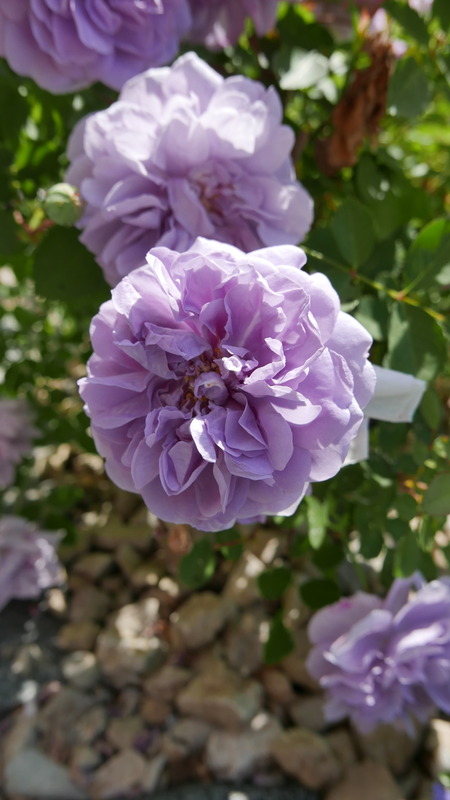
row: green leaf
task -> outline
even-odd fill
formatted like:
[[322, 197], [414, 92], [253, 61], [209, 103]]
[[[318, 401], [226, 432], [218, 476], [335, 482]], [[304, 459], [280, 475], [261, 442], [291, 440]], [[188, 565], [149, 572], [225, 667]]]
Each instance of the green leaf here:
[[288, 587], [292, 579], [292, 570], [288, 567], [284, 566], [280, 566], [266, 570], [259, 575], [257, 579], [259, 589], [263, 597], [268, 600], [275, 600], [282, 596], [285, 591]]
[[406, 57], [398, 60], [389, 85], [388, 98], [388, 106], [390, 113], [410, 119], [417, 117], [426, 109], [431, 99], [431, 95], [427, 78], [422, 68], [413, 57]]
[[315, 549], [320, 548], [324, 541], [326, 534], [327, 527], [329, 519], [329, 511], [328, 504], [311, 495], [306, 497], [304, 501], [306, 506], [306, 513], [308, 528], [308, 535], [311, 546]]
[[442, 415], [442, 408], [439, 396], [433, 387], [429, 386], [426, 390], [421, 401], [419, 408], [421, 414], [426, 423], [432, 430], [436, 430], [439, 426]]
[[376, 297], [369, 295], [362, 298], [354, 315], [357, 320], [362, 324], [376, 341], [384, 341], [387, 337], [389, 318], [389, 314], [386, 305], [383, 301]]
[[450, 283], [450, 219], [440, 218], [427, 225], [422, 229], [413, 243], [406, 257], [405, 268], [406, 279], [408, 283], [414, 280], [414, 288], [426, 288], [434, 283], [445, 285]]
[[407, 577], [414, 573], [419, 567], [421, 559], [421, 551], [416, 536], [411, 532], [397, 542], [395, 550], [394, 561], [394, 573], [396, 577]]
[[384, 7], [387, 12], [402, 26], [404, 30], [410, 37], [415, 39], [418, 43], [428, 47], [429, 43], [429, 36], [427, 26], [423, 18], [412, 8], [405, 4], [401, 5], [393, 0], [386, 0]]
[[355, 198], [348, 198], [340, 206], [331, 222], [331, 228], [342, 256], [352, 267], [357, 268], [369, 258], [375, 244], [375, 236], [372, 218], [366, 207]]
[[87, 250], [78, 240], [78, 232], [74, 229], [66, 229], [57, 227], [52, 229], [37, 247], [34, 256], [34, 276], [37, 294], [47, 298], [68, 301], [99, 297], [104, 300], [109, 296], [110, 290], [103, 278], [101, 270], [91, 254]]
[[439, 324], [422, 309], [398, 303], [392, 310], [388, 339], [388, 353], [384, 363], [387, 367], [411, 374], [426, 381], [432, 380], [438, 373], [446, 361], [447, 354], [445, 337]]
[[450, 514], [450, 473], [443, 473], [433, 478], [424, 496], [422, 507], [424, 512], [429, 514], [438, 516]]
[[322, 578], [324, 579], [312, 579], [302, 584], [299, 588], [300, 595], [306, 604], [311, 608], [318, 609], [335, 602], [340, 598], [340, 591], [336, 582], [330, 579]]
[[216, 564], [216, 557], [210, 539], [205, 537], [195, 542], [190, 552], [181, 558], [179, 566], [179, 576], [181, 581], [188, 587], [192, 589], [198, 589], [210, 580], [214, 572]]
[[277, 614], [273, 619], [270, 626], [268, 639], [264, 647], [264, 661], [266, 665], [274, 665], [290, 654], [294, 650], [295, 646], [294, 640], [291, 633], [284, 624], [282, 619], [281, 614]]
[[450, 28], [450, 3], [446, 0], [434, 0], [433, 4], [432, 9], [433, 16], [437, 17], [440, 21], [442, 25], [444, 31], [447, 32]]
[[360, 554], [366, 559], [375, 558], [380, 552], [383, 546], [383, 536], [379, 530], [369, 530], [364, 532], [360, 536]]
[[219, 548], [222, 555], [230, 561], [236, 561], [242, 554], [244, 548], [243, 546], [241, 534], [234, 528], [217, 532], [215, 536], [216, 543], [222, 546]]
[[393, 507], [397, 512], [400, 518], [407, 521], [411, 520], [417, 513], [417, 501], [410, 495], [406, 494], [402, 494], [398, 496], [393, 505]]
[[10, 211], [2, 210], [0, 213], [0, 256], [5, 259], [18, 253], [24, 247], [18, 236], [20, 230], [19, 226], [15, 223], [14, 219]]
[[313, 563], [323, 571], [334, 568], [343, 560], [344, 556], [342, 546], [337, 542], [330, 540], [325, 540], [322, 546], [314, 552], [312, 559]]

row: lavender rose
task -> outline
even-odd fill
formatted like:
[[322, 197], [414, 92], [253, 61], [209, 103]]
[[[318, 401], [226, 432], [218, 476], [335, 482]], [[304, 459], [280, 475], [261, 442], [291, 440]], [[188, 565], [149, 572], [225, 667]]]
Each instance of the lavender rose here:
[[40, 86], [55, 93], [64, 93], [85, 87], [96, 81], [101, 81], [115, 89], [120, 89], [126, 80], [151, 66], [156, 66], [169, 62], [177, 53], [180, 39], [192, 24], [187, 0], [91, 0], [87, 2], [44, 0], [0, 0], [0, 54], [6, 58], [12, 69], [21, 75], [31, 76]]
[[37, 430], [33, 427], [29, 408], [23, 400], [1, 399], [0, 404], [0, 489], [6, 489], [13, 481], [16, 467], [25, 455], [30, 452], [33, 438], [38, 434]]
[[312, 482], [326, 479], [338, 472], [363, 418], [363, 409], [372, 395], [376, 376], [366, 357], [372, 339], [355, 319], [340, 311], [339, 298], [324, 274], [309, 275], [301, 270], [306, 260], [303, 252], [294, 246], [278, 246], [246, 254], [234, 247], [200, 238], [184, 255], [159, 247], [147, 254], [148, 265], [133, 271], [120, 282], [91, 324], [91, 336], [94, 353], [88, 364], [88, 377], [80, 381], [80, 391], [85, 402], [97, 448], [105, 458], [108, 475], [122, 488], [141, 494], [148, 507], [163, 520], [190, 524], [208, 532], [267, 515], [292, 513]]
[[42, 591], [50, 587], [61, 583], [61, 567], [55, 549], [60, 538], [59, 534], [39, 530], [36, 525], [24, 519], [13, 516], [6, 516], [0, 519], [0, 611], [12, 598], [21, 599], [38, 597]]
[[70, 139], [69, 154], [72, 164], [66, 179], [78, 187], [87, 207], [79, 224], [83, 231], [81, 239], [95, 255], [111, 285], [145, 261], [146, 254], [152, 246], [163, 245], [182, 252], [187, 249], [198, 235], [230, 243], [248, 251], [266, 245], [298, 243], [312, 223], [312, 199], [295, 179], [289, 154], [293, 144], [293, 130], [281, 124], [282, 106], [274, 89], [241, 76], [224, 79], [194, 54], [189, 53], [176, 61], [172, 67], [149, 71], [127, 83], [117, 103], [81, 122]]
[[258, 34], [263, 35], [269, 31], [275, 23], [278, 0], [189, 0], [193, 22], [188, 38], [193, 41], [200, 42], [211, 48], [221, 48], [235, 44], [243, 32], [246, 18], [251, 18]]
[[326, 713], [329, 721], [336, 721], [348, 715], [362, 732], [368, 732], [381, 723], [394, 723], [412, 732], [412, 718], [425, 722], [437, 707], [450, 714], [450, 578], [441, 578], [426, 584], [418, 574], [409, 579], [396, 579], [385, 600], [363, 592], [342, 600], [317, 612], [309, 624], [309, 636], [314, 646], [307, 660], [308, 669], [326, 691], [327, 698]]

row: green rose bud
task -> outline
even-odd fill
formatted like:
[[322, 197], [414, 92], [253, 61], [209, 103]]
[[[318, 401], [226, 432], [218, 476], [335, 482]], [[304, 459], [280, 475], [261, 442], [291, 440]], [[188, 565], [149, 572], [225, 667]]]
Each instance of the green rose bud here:
[[58, 183], [51, 187], [47, 192], [44, 202], [44, 210], [49, 219], [59, 225], [66, 226], [73, 226], [81, 216], [83, 212], [83, 204], [77, 189], [69, 184], [63, 183]]

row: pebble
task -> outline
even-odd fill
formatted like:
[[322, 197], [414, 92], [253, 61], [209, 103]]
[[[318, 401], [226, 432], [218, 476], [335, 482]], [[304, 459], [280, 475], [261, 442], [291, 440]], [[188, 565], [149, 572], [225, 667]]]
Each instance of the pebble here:
[[306, 729], [298, 728], [292, 728], [283, 732], [273, 743], [271, 753], [280, 767], [289, 775], [293, 777], [310, 789], [322, 789], [338, 779], [341, 772], [341, 768], [335, 754], [325, 739]]
[[198, 649], [214, 641], [218, 634], [235, 613], [235, 605], [231, 600], [208, 591], [191, 595], [170, 617], [171, 624], [181, 639], [184, 646], [190, 649]]
[[148, 765], [143, 756], [131, 749], [126, 749], [106, 761], [96, 772], [90, 786], [90, 796], [95, 800], [105, 800], [133, 793], [141, 789]]
[[70, 651], [91, 650], [94, 646], [101, 629], [99, 625], [92, 621], [87, 620], [85, 621], [73, 622], [62, 626], [57, 637], [57, 645], [60, 649]]
[[271, 745], [280, 735], [282, 731], [281, 727], [277, 720], [263, 711], [253, 719], [249, 729], [241, 732], [214, 731], [208, 739], [206, 751], [206, 762], [208, 767], [217, 779], [228, 781], [240, 781], [250, 778], [254, 772], [269, 767], [271, 760]]
[[98, 581], [112, 569], [114, 562], [113, 556], [109, 553], [93, 552], [85, 555], [75, 561], [71, 568], [72, 573], [80, 576], [95, 584]]
[[89, 690], [93, 688], [99, 681], [100, 671], [95, 654], [89, 651], [82, 651], [75, 651], [64, 657], [61, 663], [61, 667], [64, 678], [74, 686], [80, 689]]
[[339, 783], [329, 790], [325, 796], [325, 800], [361, 800], [362, 796], [366, 800], [404, 800], [401, 789], [384, 766], [370, 761], [353, 765]]
[[227, 729], [237, 729], [250, 722], [257, 713], [261, 710], [263, 698], [263, 690], [260, 684], [252, 679], [243, 679], [224, 665], [200, 674], [191, 681], [179, 694], [176, 699], [177, 707], [182, 714], [194, 716]]

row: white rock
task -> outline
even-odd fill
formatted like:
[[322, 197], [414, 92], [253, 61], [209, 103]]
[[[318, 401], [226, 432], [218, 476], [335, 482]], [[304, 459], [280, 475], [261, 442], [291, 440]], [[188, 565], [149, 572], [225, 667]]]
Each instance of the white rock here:
[[264, 712], [260, 712], [252, 721], [249, 729], [238, 733], [234, 732], [216, 731], [211, 734], [207, 742], [206, 755], [206, 762], [208, 767], [217, 779], [232, 781], [244, 780], [251, 777], [254, 772], [265, 768], [270, 765], [271, 759], [270, 749], [273, 742], [281, 733], [281, 727], [277, 720]]

